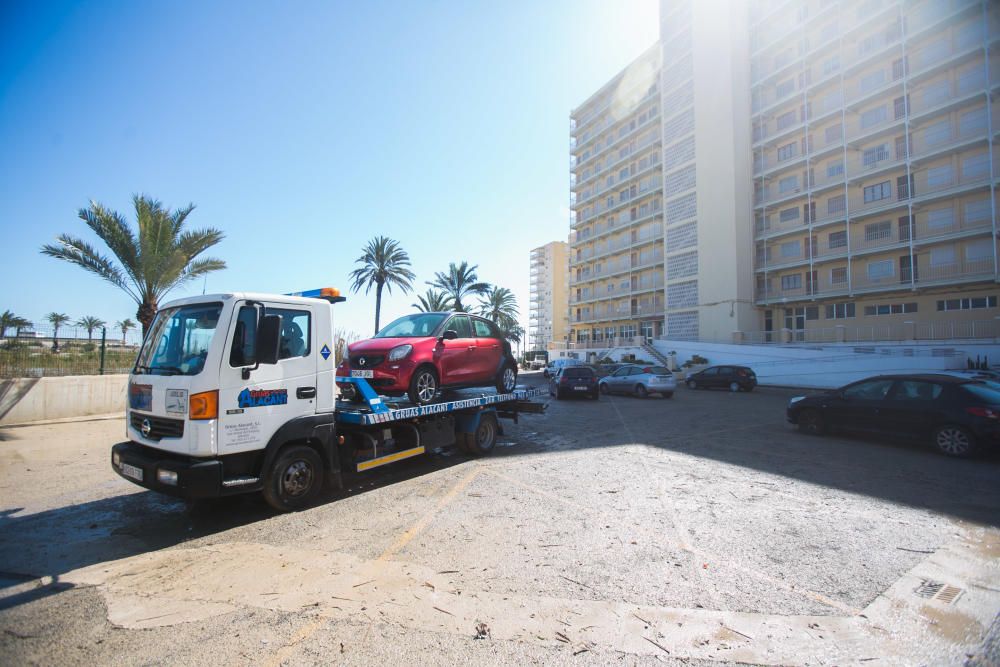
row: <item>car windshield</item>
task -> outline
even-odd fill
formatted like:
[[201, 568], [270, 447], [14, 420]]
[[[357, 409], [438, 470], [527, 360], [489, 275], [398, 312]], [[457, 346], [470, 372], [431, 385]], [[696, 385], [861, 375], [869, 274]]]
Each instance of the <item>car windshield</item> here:
[[665, 367], [659, 366], [655, 366], [651, 367], [646, 367], [645, 372], [656, 375], [663, 375], [670, 374], [670, 370]]
[[165, 309], [158, 313], [139, 353], [134, 370], [134, 374], [177, 375], [196, 375], [203, 369], [210, 345], [215, 333], [222, 307], [222, 303], [195, 304]]
[[424, 337], [431, 336], [448, 314], [438, 313], [417, 313], [398, 318], [382, 329], [376, 334], [374, 338], [391, 338]]
[[567, 377], [592, 377], [594, 373], [593, 370], [588, 367], [580, 366], [574, 366], [564, 368], [563, 375]]

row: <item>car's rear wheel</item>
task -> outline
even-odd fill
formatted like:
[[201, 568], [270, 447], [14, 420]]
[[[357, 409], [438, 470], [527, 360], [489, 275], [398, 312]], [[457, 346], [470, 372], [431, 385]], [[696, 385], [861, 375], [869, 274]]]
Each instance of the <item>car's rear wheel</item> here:
[[692, 390], [696, 390], [698, 387], [697, 381], [693, 380], [688, 380], [687, 383], [688, 388]]
[[741, 388], [740, 384], [737, 382], [731, 382], [729, 386], [730, 391], [736, 393], [734, 392], [739, 392]]
[[600, 393], [606, 395], [610, 394], [609, 393], [609, 388], [607, 384], [608, 383], [601, 383], [599, 386]]
[[561, 389], [557, 387], [556, 390], [555, 396], [557, 400], [562, 400], [563, 396], [563, 393]]
[[825, 423], [821, 414], [818, 410], [810, 409], [806, 409], [799, 414], [797, 420], [799, 431], [813, 435], [819, 435], [825, 432], [826, 428]]
[[935, 444], [940, 452], [949, 456], [961, 458], [969, 457], [975, 452], [976, 446], [975, 436], [966, 428], [956, 425], [945, 425], [937, 429], [934, 434]]
[[496, 386], [497, 392], [502, 394], [513, 392], [516, 386], [517, 376], [517, 370], [512, 364], [505, 364], [496, 379]]
[[308, 506], [314, 501], [322, 489], [324, 473], [322, 462], [316, 451], [304, 445], [287, 447], [277, 457], [267, 474], [263, 491], [264, 498], [273, 509], [285, 512], [298, 510]]
[[648, 393], [646, 389], [642, 384], [637, 384], [634, 390], [635, 395], [640, 398], [648, 398]]
[[425, 366], [417, 369], [414, 373], [411, 379], [408, 391], [408, 398], [414, 403], [422, 405], [431, 402], [437, 393], [438, 387], [438, 379], [434, 370], [429, 367]]

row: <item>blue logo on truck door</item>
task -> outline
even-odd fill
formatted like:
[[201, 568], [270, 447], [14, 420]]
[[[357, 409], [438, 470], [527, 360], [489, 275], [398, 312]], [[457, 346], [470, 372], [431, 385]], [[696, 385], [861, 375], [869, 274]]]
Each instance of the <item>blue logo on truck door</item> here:
[[266, 406], [283, 405], [288, 403], [287, 389], [263, 390], [252, 390], [245, 388], [238, 396], [238, 404], [240, 408], [249, 408]]

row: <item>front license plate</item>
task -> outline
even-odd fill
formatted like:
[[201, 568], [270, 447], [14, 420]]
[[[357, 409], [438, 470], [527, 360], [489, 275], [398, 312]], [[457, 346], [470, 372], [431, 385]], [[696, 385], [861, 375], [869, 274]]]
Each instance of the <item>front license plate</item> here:
[[574, 390], [583, 391], [585, 391], [589, 388], [585, 386], [574, 386]]
[[360, 378], [373, 378], [374, 376], [372, 370], [351, 370], [351, 377]]
[[135, 466], [126, 463], [122, 463], [121, 467], [123, 475], [138, 481], [143, 481], [143, 470]]

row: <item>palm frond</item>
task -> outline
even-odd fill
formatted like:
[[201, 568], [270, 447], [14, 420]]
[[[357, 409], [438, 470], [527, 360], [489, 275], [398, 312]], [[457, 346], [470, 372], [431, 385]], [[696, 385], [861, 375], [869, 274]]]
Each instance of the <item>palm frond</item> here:
[[62, 235], [58, 237], [59, 245], [48, 244], [42, 247], [42, 254], [73, 263], [103, 278], [121, 289], [138, 302], [139, 298], [136, 292], [126, 279], [119, 268], [107, 257], [101, 254], [92, 246], [81, 239], [71, 237], [67, 235]]

